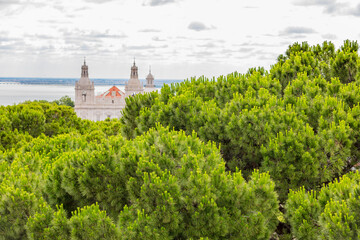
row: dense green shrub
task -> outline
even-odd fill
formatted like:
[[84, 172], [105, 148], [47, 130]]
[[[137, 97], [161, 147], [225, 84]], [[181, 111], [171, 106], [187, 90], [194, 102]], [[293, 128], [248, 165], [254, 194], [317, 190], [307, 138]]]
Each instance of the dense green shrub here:
[[186, 136], [184, 132], [177, 133], [161, 127], [156, 127], [144, 135], [136, 138], [121, 154], [125, 163], [124, 169], [130, 177], [127, 184], [131, 206], [125, 208], [120, 215], [119, 226], [125, 239], [149, 239], [154, 236], [158, 239], [190, 238], [197, 239], [203, 237], [231, 239], [267, 239], [277, 225], [277, 197], [274, 191], [275, 186], [270, 179], [268, 174], [253, 173], [248, 183], [242, 178], [240, 173], [231, 174], [225, 172], [225, 166], [215, 145], [210, 143], [206, 145], [198, 140], [195, 135]]
[[[129, 205], [121, 213], [119, 225], [124, 238], [144, 238], [154, 236], [167, 236], [171, 238], [181, 237], [192, 238], [217, 236], [227, 238], [231, 236], [239, 237], [243, 234], [248, 237], [259, 239], [267, 238], [276, 227], [277, 219], [277, 196], [274, 190], [275, 186], [267, 174], [253, 173], [250, 181], [246, 183], [240, 173], [230, 174], [225, 172], [225, 165], [215, 144], [205, 144], [198, 139], [196, 135], [188, 136], [183, 132], [169, 131], [169, 129], [160, 126], [133, 140], [123, 142], [117, 138], [109, 138], [111, 145], [103, 144], [103, 147], [80, 149], [60, 154], [53, 163], [45, 176], [45, 193], [52, 207], [62, 203], [68, 214], [75, 209], [98, 202], [100, 208], [105, 210], [115, 220], [125, 204]], [[152, 229], [147, 236], [142, 229]], [[256, 229], [250, 231], [245, 234], [243, 228]], [[143, 217], [137, 215], [139, 211], [144, 213]], [[151, 221], [141, 222], [149, 217]]]
[[355, 81], [357, 73], [359, 72], [360, 64], [358, 52], [359, 46], [357, 42], [353, 42], [346, 40], [341, 48], [336, 52], [335, 57], [330, 60], [331, 68], [331, 72], [334, 77], [338, 77], [342, 83], [349, 83]]
[[114, 154], [109, 148], [101, 150], [95, 150], [91, 151], [79, 150], [61, 155], [49, 170], [45, 177], [45, 191], [51, 205], [55, 206], [59, 204], [63, 204], [65, 209], [69, 212], [74, 211], [77, 207], [81, 207], [98, 202], [101, 208], [105, 210], [115, 218], [123, 207], [126, 202], [126, 195], [124, 177], [121, 173], [120, 167], [117, 163], [112, 155]]
[[[276, 226], [277, 205], [274, 190], [274, 186], [271, 182], [268, 175], [255, 172], [247, 184], [240, 174], [233, 175], [217, 173], [212, 179], [208, 174], [193, 173], [185, 187], [179, 186], [180, 180], [168, 173], [164, 172], [160, 176], [156, 174], [146, 174], [143, 179], [144, 183], [141, 189], [140, 196], [135, 205], [125, 209], [120, 215], [119, 226], [126, 239], [150, 238], [155, 235], [160, 235], [160, 239], [189, 238], [197, 239], [203, 237], [222, 239], [268, 239]], [[141, 231], [144, 229], [155, 229], [154, 232]]]
[[284, 132], [305, 124], [302, 120], [298, 118], [296, 113], [290, 106], [285, 110], [283, 109], [276, 98], [265, 98], [262, 103], [252, 104], [251, 101], [254, 101], [250, 98], [240, 98], [235, 98], [228, 104], [224, 110], [224, 115], [230, 117], [225, 128], [225, 133], [229, 140], [230, 139], [229, 143], [223, 144], [224, 151], [224, 155], [227, 160], [228, 167], [233, 171], [237, 168], [244, 170], [245, 174], [261, 167], [263, 161], [263, 157], [260, 152], [261, 146], [267, 146], [270, 140], [274, 138], [279, 132]]
[[63, 105], [65, 106], [74, 107], [74, 101], [72, 101], [72, 99], [68, 96], [67, 95], [62, 97], [58, 100], [55, 100], [51, 103], [56, 103], [58, 105]]
[[12, 186], [8, 186], [3, 183], [0, 186], [0, 239], [22, 239], [26, 238], [26, 233], [25, 226], [28, 218], [33, 215], [37, 212], [41, 212], [47, 208], [46, 202], [42, 199], [35, 196], [35, 194], [27, 192], [19, 188]]
[[1, 107], [0, 114], [0, 120], [3, 125], [2, 130], [0, 133], [0, 142], [1, 144], [0, 149], [6, 150], [13, 147], [18, 148], [31, 139], [31, 137], [37, 137], [43, 134], [48, 136], [52, 136], [63, 133], [67, 133], [82, 129], [81, 122], [71, 107], [61, 106], [54, 104], [39, 102], [24, 102], [26, 103], [11, 106]]
[[43, 210], [45, 211], [35, 213], [34, 215], [29, 217], [26, 226], [27, 233], [28, 239], [35, 240], [57, 239], [58, 240], [65, 239], [69, 239], [71, 230], [68, 222], [67, 215], [62, 206], [57, 207], [57, 211], [55, 211], [49, 207]]
[[75, 211], [69, 221], [69, 225], [71, 230], [71, 239], [77, 240], [98, 239], [119, 239], [116, 227], [112, 220], [107, 216], [105, 212], [100, 210], [98, 205], [91, 205]]
[[122, 110], [122, 114], [121, 123], [122, 123], [121, 130], [123, 136], [127, 138], [132, 138], [135, 136], [136, 122], [138, 116], [141, 109], [151, 107], [154, 101], [158, 96], [158, 92], [150, 92], [152, 93], [138, 94], [137, 95], [130, 97], [126, 98], [126, 107]]
[[319, 191], [312, 191], [308, 192], [303, 188], [297, 191], [290, 191], [288, 200], [286, 206], [288, 220], [291, 225], [293, 235], [298, 239], [358, 239], [359, 235], [360, 219], [358, 212], [360, 205], [360, 174], [357, 172], [345, 175], [338, 180], [331, 183], [327, 186], [325, 186]]
[[100, 210], [98, 205], [86, 206], [73, 212], [71, 218], [67, 220], [66, 213], [62, 207], [59, 207], [56, 212], [49, 209], [44, 213], [36, 213], [34, 216], [30, 217], [27, 223], [27, 235], [29, 239], [72, 239], [76, 240], [99, 239], [120, 239], [116, 226], [111, 219], [107, 216], [105, 212]]
[[264, 161], [261, 169], [264, 171], [269, 171], [276, 183], [276, 187], [281, 198], [285, 200], [289, 189], [296, 189], [302, 186], [308, 190], [313, 189], [317, 189], [320, 184], [328, 182], [342, 174], [347, 164], [346, 160], [350, 155], [351, 141], [349, 141], [349, 130], [343, 121], [339, 126], [332, 125], [330, 129], [324, 131], [316, 136], [312, 128], [308, 126], [304, 126], [296, 132], [291, 130], [284, 133], [280, 132], [276, 138], [270, 141], [269, 145], [262, 147], [261, 151]]
[[298, 51], [289, 54], [291, 55], [284, 61], [280, 61], [271, 68], [270, 73], [272, 78], [280, 79], [279, 80], [284, 90], [290, 82], [297, 77], [298, 73], [306, 73], [308, 76], [315, 77], [319, 76], [321, 73], [318, 60], [314, 56], [314, 54], [310, 51]]
[[45, 102], [41, 102], [33, 101], [11, 106], [0, 107], [0, 150], [7, 150], [13, 148], [20, 148], [32, 139], [43, 135], [50, 137], [56, 136], [62, 134], [69, 133], [88, 134], [93, 136], [93, 137], [89, 136], [89, 140], [93, 139], [94, 135], [107, 137], [117, 135], [120, 133], [121, 124], [120, 120], [116, 119], [97, 122], [93, 122], [88, 120], [82, 120], [77, 117], [72, 107]]

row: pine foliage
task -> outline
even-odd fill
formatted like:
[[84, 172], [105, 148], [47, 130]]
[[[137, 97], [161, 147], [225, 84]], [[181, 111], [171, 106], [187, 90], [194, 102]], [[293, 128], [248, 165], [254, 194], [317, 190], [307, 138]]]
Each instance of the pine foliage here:
[[271, 239], [359, 239], [360, 179], [358, 171], [360, 155], [360, 62], [357, 42], [347, 40], [338, 49], [330, 42], [312, 46], [305, 42], [292, 44], [267, 71], [261, 67], [249, 69], [244, 75], [236, 72], [216, 78], [191, 78], [181, 83], [163, 86], [160, 92], [140, 94], [127, 98], [122, 119], [93, 122], [77, 118], [68, 97], [54, 103], [41, 101], [29, 102], [0, 108], [0, 239]]

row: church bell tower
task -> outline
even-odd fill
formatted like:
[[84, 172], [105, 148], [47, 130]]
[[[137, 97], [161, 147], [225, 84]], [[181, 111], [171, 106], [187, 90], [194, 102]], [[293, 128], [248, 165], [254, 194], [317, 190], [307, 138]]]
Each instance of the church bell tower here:
[[81, 76], [80, 80], [76, 82], [75, 86], [75, 108], [77, 107], [76, 106], [83, 105], [94, 104], [94, 98], [95, 100], [94, 91], [94, 82], [90, 81], [88, 73], [88, 66], [86, 65], [86, 61], [84, 58], [84, 63], [81, 68]]
[[143, 86], [138, 78], [138, 68], [135, 63], [135, 59], [132, 67], [131, 68], [130, 80], [127, 83], [125, 87], [125, 90], [126, 96], [130, 96], [138, 93], [143, 92]]
[[153, 88], [155, 87], [154, 82], [154, 77], [151, 73], [151, 67], [149, 67], [149, 73], [146, 78], [146, 87], [149, 88]]

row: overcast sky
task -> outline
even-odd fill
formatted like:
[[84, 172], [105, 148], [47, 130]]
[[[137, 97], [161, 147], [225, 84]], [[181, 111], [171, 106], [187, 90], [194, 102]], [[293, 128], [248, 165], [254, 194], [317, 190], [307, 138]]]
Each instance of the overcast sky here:
[[0, 0], [0, 77], [80, 77], [80, 68], [85, 55], [89, 68], [90, 78], [128, 78], [134, 56], [139, 67], [139, 78], [145, 78], [150, 64], [155, 78], [162, 79], [184, 79], [194, 76], [204, 75], [208, 77], [223, 75], [236, 71], [243, 73], [250, 67], [263, 66], [267, 69], [275, 62], [278, 55], [285, 52], [288, 46], [295, 42], [307, 41], [311, 44], [321, 43], [325, 40], [331, 40], [338, 48], [345, 39], [356, 40], [360, 38], [360, 0], [345, 1], [339, 0], [50, 0]]

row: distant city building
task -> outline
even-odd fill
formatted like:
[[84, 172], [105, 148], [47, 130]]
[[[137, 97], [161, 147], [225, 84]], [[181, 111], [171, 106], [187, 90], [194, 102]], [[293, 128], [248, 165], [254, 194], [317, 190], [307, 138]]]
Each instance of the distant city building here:
[[135, 63], [135, 59], [131, 71], [130, 78], [125, 87], [125, 93], [115, 86], [112, 87], [101, 95], [95, 96], [94, 82], [89, 79], [88, 68], [84, 59], [84, 63], [81, 69], [81, 78], [75, 84], [75, 111], [78, 117], [94, 121], [99, 121], [104, 120], [107, 118], [121, 118], [121, 110], [126, 106], [125, 98], [139, 93], [155, 91], [154, 78], [151, 74], [151, 69], [146, 79], [147, 81], [145, 89], [138, 78], [138, 68]]

